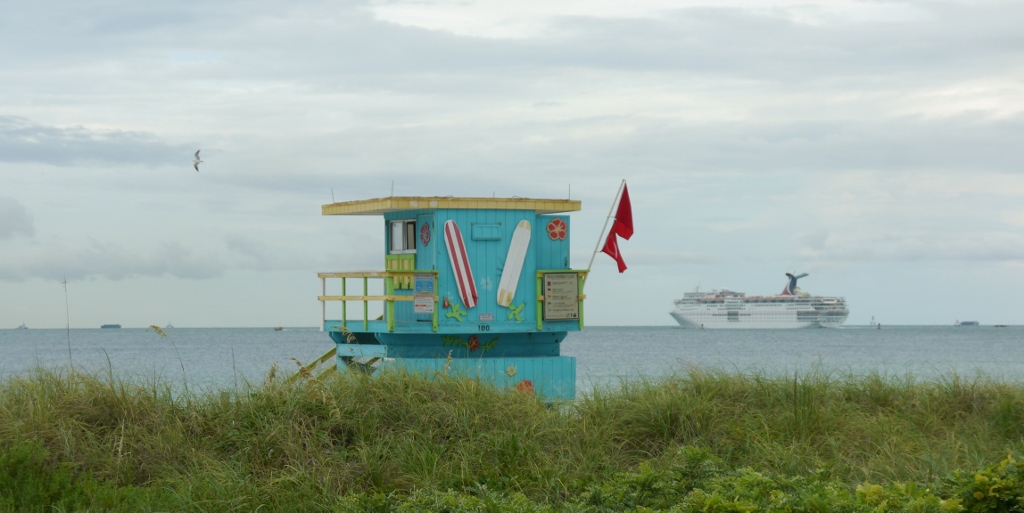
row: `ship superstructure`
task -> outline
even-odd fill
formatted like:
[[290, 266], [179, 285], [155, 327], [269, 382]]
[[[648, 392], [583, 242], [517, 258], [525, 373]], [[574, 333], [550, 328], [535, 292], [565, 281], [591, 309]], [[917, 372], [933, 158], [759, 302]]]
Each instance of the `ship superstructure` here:
[[685, 293], [683, 298], [675, 301], [676, 308], [670, 313], [683, 328], [721, 329], [725, 328], [742, 329], [838, 328], [845, 322], [849, 314], [845, 299], [841, 297], [825, 296], [813, 296], [803, 292], [797, 286], [797, 281], [808, 274], [795, 275], [787, 273], [788, 280], [781, 294], [766, 296], [748, 296], [744, 293], [722, 288], [709, 291], [697, 291]]

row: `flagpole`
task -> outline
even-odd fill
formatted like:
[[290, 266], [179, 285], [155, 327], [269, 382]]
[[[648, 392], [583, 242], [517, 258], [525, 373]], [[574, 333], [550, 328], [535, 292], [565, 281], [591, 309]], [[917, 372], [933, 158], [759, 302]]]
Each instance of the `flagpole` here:
[[609, 222], [613, 215], [613, 213], [621, 198], [622, 191], [626, 184], [626, 180], [623, 179], [618, 190], [608, 215], [600, 236], [599, 237], [596, 246], [586, 270], [588, 272], [584, 275], [583, 282], [584, 287], [592, 265], [592, 264], [601, 245], [603, 239]]

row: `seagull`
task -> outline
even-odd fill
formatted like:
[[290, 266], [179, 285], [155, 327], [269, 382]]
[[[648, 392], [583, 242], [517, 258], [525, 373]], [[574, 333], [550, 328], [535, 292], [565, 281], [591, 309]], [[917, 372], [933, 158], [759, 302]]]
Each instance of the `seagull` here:
[[203, 162], [199, 157], [199, 152], [202, 150], [197, 150], [195, 153], [195, 158], [193, 162], [193, 166], [198, 173], [198, 164]]

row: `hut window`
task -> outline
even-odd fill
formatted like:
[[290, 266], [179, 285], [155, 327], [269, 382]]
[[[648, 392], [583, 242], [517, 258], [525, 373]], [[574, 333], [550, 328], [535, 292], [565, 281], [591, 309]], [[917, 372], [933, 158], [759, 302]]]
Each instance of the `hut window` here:
[[400, 221], [393, 221], [390, 223], [391, 229], [391, 238], [390, 249], [392, 254], [411, 253], [415, 253], [416, 249], [416, 220], [402, 220]]

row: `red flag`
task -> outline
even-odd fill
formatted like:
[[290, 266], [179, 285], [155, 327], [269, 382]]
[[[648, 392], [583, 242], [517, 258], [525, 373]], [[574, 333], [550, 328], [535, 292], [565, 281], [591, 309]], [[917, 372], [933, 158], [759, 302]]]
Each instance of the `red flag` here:
[[619, 251], [616, 235], [614, 228], [609, 233], [604, 246], [601, 251], [607, 254], [616, 260], [619, 272], [622, 273], [627, 267]]
[[[633, 233], [633, 225], [631, 209], [631, 205], [628, 193], [628, 188], [623, 183], [623, 189], [611, 231], [612, 234], [616, 234], [626, 240], [630, 239]], [[625, 267], [621, 263], [619, 267]]]

